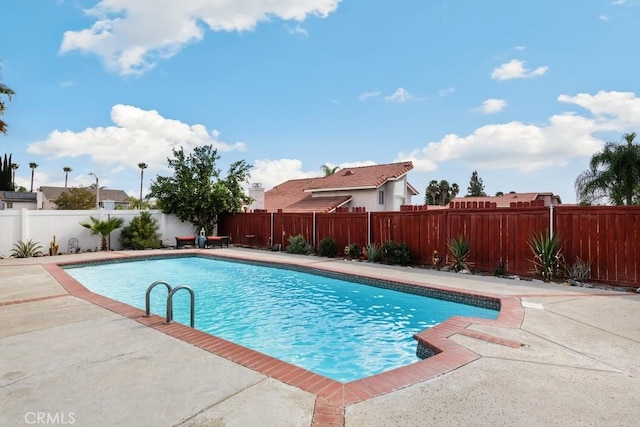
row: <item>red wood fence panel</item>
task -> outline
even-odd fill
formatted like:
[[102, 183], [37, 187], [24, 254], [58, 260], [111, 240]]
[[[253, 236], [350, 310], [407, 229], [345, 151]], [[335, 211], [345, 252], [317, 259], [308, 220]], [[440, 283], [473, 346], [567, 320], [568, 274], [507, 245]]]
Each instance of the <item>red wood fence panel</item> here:
[[[423, 210], [404, 207], [400, 212], [340, 212], [331, 214], [293, 213], [258, 213], [226, 214], [220, 217], [219, 234], [231, 236], [231, 243], [262, 247], [280, 243], [285, 250], [290, 236], [300, 234], [317, 249], [319, 241], [326, 236], [336, 240], [339, 251], [351, 242], [364, 246], [368, 241], [381, 245], [388, 241], [403, 241], [408, 245], [414, 263], [430, 266], [434, 250], [446, 258], [448, 241], [459, 236], [469, 240], [471, 247], [470, 261], [481, 271], [493, 271], [501, 260], [507, 274], [531, 276], [533, 272], [532, 256], [528, 244], [531, 234], [549, 231], [551, 208], [542, 206], [499, 208], [493, 206], [461, 207], [437, 210]], [[591, 280], [622, 286], [640, 286], [640, 207], [601, 207], [558, 206], [553, 208], [553, 231], [560, 237], [566, 262], [570, 266], [578, 257], [591, 263]]]

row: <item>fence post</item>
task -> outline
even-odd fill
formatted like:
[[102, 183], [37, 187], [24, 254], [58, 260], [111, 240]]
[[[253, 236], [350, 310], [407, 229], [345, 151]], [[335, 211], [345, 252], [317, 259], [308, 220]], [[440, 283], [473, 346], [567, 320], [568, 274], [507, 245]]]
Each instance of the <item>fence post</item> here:
[[550, 204], [549, 209], [550, 215], [549, 236], [550, 238], [553, 237], [554, 233], [553, 220], [553, 216], [554, 208], [553, 204]]
[[371, 243], [371, 211], [368, 211], [367, 214], [367, 245], [370, 245]]
[[315, 251], [316, 247], [316, 213], [314, 210], [312, 218], [312, 245]]

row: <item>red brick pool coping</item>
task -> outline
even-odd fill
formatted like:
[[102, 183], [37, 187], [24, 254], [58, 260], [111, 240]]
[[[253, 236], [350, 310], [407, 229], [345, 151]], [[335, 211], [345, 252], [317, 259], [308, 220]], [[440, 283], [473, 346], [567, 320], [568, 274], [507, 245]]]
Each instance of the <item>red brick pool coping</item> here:
[[[518, 342], [497, 337], [467, 328], [473, 324], [517, 328], [521, 326], [524, 316], [524, 310], [519, 297], [499, 296], [473, 292], [463, 292], [468, 294], [499, 299], [501, 309], [497, 319], [493, 320], [455, 316], [436, 326], [416, 334], [416, 339], [436, 351], [435, 355], [412, 364], [369, 377], [346, 383], [342, 383], [250, 349], [178, 323], [165, 324], [165, 319], [156, 315], [145, 317], [144, 311], [90, 291], [66, 273], [60, 265], [51, 263], [42, 265], [64, 288], [69, 294], [128, 318], [241, 365], [317, 396], [311, 426], [344, 426], [346, 406], [379, 396], [440, 376], [480, 358], [477, 354], [449, 339], [455, 333], [509, 347], [521, 346]], [[428, 284], [429, 288], [460, 294], [461, 290]], [[42, 299], [56, 298], [63, 295], [55, 295], [10, 303], [29, 302]], [[427, 286], [423, 283], [402, 281], [415, 286]], [[114, 261], [110, 258], [104, 261]]]

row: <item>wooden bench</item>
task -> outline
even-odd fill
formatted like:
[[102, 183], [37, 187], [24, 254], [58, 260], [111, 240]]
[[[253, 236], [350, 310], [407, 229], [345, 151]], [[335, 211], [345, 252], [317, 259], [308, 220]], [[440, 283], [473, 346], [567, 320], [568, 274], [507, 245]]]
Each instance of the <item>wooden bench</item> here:
[[175, 236], [176, 242], [176, 249], [183, 247], [191, 246], [195, 247], [196, 245], [196, 240], [195, 236], [177, 236], [176, 238]]
[[221, 249], [223, 246], [229, 247], [229, 236], [207, 236], [206, 245], [208, 247], [212, 247], [219, 246]]

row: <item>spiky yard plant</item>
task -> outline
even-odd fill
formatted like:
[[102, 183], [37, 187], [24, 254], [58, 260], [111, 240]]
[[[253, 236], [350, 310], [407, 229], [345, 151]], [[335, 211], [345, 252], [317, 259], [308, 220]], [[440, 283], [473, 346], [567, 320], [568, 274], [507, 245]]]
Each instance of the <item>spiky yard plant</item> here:
[[99, 220], [91, 216], [90, 217], [90, 223], [79, 223], [84, 227], [90, 230], [91, 235], [99, 235], [101, 239], [101, 250], [106, 252], [107, 248], [107, 239], [110, 234], [114, 231], [122, 226], [124, 222], [123, 218], [118, 218], [114, 217], [107, 220]]
[[570, 279], [580, 282], [589, 279], [590, 276], [591, 264], [589, 261], [582, 260], [582, 259], [576, 256], [576, 260], [572, 265], [567, 268], [567, 274]]
[[27, 258], [34, 257], [42, 255], [42, 246], [37, 242], [35, 242], [30, 239], [26, 242], [20, 241], [14, 244], [14, 248], [10, 251], [10, 257], [15, 258]]
[[465, 270], [471, 270], [471, 265], [468, 260], [470, 253], [470, 242], [461, 236], [457, 238], [450, 239], [447, 245], [449, 250], [452, 261], [449, 265], [450, 270], [457, 272]]
[[382, 250], [381, 248], [378, 244], [374, 243], [370, 243], [366, 245], [365, 249], [367, 257], [368, 262], [375, 262], [379, 261], [382, 255]]
[[532, 260], [535, 268], [535, 273], [540, 275], [545, 282], [549, 281], [560, 276], [564, 268], [564, 259], [560, 240], [557, 234], [552, 235], [548, 232], [541, 232], [530, 235], [528, 243], [533, 256]]
[[289, 243], [286, 249], [286, 253], [307, 255], [313, 253], [313, 248], [300, 233], [299, 235], [291, 236], [289, 238]]

